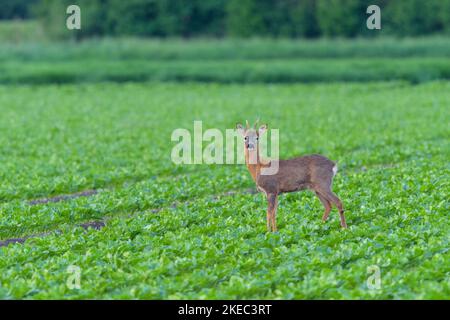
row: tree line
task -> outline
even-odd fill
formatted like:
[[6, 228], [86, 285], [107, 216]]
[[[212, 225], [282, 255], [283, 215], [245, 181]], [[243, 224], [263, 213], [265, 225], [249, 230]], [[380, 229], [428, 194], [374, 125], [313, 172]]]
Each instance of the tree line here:
[[[380, 34], [386, 34], [398, 36], [415, 36], [440, 33], [450, 34], [450, 0], [125, 0], [0, 0], [0, 19], [21, 19], [36, 18], [41, 20], [49, 34], [55, 37], [75, 36], [65, 28], [66, 7], [71, 4], [76, 4], [81, 8], [82, 22], [82, 29], [75, 32], [76, 37], [106, 36], [205, 37], [286, 37], [299, 38], [372, 36]], [[381, 9], [382, 30], [377, 31], [366, 29], [367, 7], [372, 4], [377, 4]]]

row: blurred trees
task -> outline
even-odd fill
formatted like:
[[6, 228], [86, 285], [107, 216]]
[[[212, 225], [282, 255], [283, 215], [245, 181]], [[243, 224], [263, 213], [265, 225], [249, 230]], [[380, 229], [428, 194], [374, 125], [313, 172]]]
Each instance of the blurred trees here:
[[40, 0], [0, 0], [0, 20], [5, 19], [25, 19], [30, 17], [31, 12], [30, 7], [31, 9], [34, 4]]
[[315, 4], [316, 0], [280, 0], [276, 1], [270, 0], [229, 0], [226, 10], [226, 33], [232, 36], [246, 37], [253, 36], [268, 36], [291, 37], [313, 37], [319, 35], [319, 31], [315, 11], [316, 7]]
[[[169, 36], [188, 37], [202, 36], [269, 37], [305, 37], [310, 38], [322, 36], [339, 37], [371, 36], [381, 34], [388, 34], [402, 36], [412, 36], [445, 32], [450, 34], [450, 0], [228, 0], [43, 0], [0, 0], [0, 19], [28, 18], [32, 13], [44, 22], [47, 32], [55, 37], [75, 36], [79, 37], [102, 36], [150, 36], [165, 37]], [[65, 27], [66, 8], [69, 4], [76, 4], [81, 7], [82, 19], [82, 31], [68, 32]], [[368, 31], [366, 27], [366, 7], [371, 4], [377, 4], [381, 7], [382, 31]]]
[[317, 0], [317, 7], [316, 12], [319, 29], [324, 36], [334, 36], [353, 37], [362, 33], [363, 29], [366, 29], [366, 24], [365, 22], [368, 16], [366, 14], [367, 5], [363, 1], [357, 0]]
[[105, 21], [108, 26], [109, 31], [116, 35], [160, 36], [177, 36], [188, 37], [201, 35], [212, 36], [218, 36], [223, 35], [224, 30], [225, 0], [154, 0], [104, 0], [105, 4], [103, 7], [107, 14]]
[[388, 28], [391, 33], [410, 36], [414, 36], [440, 32], [449, 28], [450, 0], [429, 0], [425, 1], [421, 0], [409, 0], [397, 1], [391, 0], [389, 4], [389, 10], [386, 11], [386, 17], [389, 21]]

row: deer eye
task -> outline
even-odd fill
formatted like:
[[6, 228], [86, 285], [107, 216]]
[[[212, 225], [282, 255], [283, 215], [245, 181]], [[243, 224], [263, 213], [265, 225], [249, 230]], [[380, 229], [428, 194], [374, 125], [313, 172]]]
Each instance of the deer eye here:
[[248, 140], [248, 136], [247, 135], [244, 139], [246, 142]]

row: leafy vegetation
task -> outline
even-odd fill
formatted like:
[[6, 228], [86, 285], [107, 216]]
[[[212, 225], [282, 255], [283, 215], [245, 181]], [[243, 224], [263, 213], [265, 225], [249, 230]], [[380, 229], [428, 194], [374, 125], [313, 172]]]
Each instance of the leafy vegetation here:
[[[57, 85], [0, 85], [0, 200], [0, 240], [51, 232], [45, 236], [29, 239], [24, 243], [0, 247], [0, 298], [202, 298], [313, 298], [394, 299], [449, 298], [449, 227], [448, 216], [450, 137], [448, 98], [450, 83], [437, 81], [416, 85], [398, 81], [377, 83], [287, 84], [253, 84], [145, 83], [123, 84], [106, 83]], [[193, 120], [203, 120], [204, 128], [232, 128], [235, 122], [258, 117], [280, 131], [282, 157], [321, 152], [340, 163], [333, 190], [344, 200], [349, 230], [340, 230], [337, 212], [333, 211], [327, 224], [321, 221], [322, 208], [318, 200], [308, 192], [284, 195], [280, 200], [278, 219], [279, 234], [265, 233], [265, 202], [261, 194], [252, 194], [245, 191], [254, 186], [244, 165], [174, 165], [170, 160], [172, 131], [178, 127], [192, 129]], [[87, 190], [99, 190], [95, 195], [53, 203], [30, 204], [30, 200]], [[381, 290], [367, 289], [368, 267], [377, 265], [381, 272]], [[70, 265], [81, 267], [81, 289], [69, 289], [67, 285]], [[80, 223], [101, 220], [107, 223], [101, 230], [82, 229]]]

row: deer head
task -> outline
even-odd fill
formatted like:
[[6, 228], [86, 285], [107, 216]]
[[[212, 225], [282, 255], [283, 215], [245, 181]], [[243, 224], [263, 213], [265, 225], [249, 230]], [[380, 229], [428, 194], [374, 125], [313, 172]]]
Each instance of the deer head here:
[[259, 143], [259, 137], [267, 131], [267, 126], [266, 124], [262, 125], [258, 128], [257, 129], [258, 123], [258, 119], [252, 128], [251, 126], [250, 128], [248, 121], [246, 121], [246, 125], [245, 129], [239, 122], [236, 126], [237, 131], [241, 134], [244, 140], [245, 151], [247, 152], [258, 151]]

